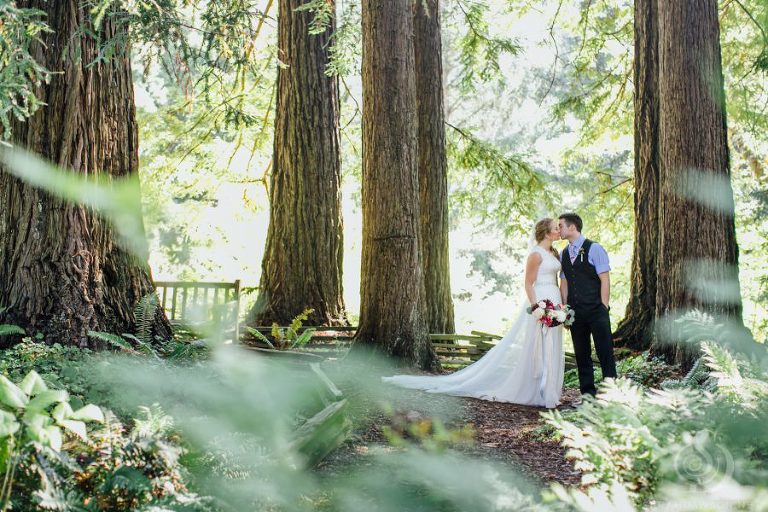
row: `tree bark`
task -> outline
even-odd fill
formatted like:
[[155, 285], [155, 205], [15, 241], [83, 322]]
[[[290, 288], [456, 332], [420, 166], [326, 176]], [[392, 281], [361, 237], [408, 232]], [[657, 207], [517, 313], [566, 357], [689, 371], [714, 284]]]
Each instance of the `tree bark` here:
[[[87, 337], [88, 330], [122, 333], [135, 331], [134, 308], [142, 297], [154, 291], [146, 256], [134, 256], [118, 244], [112, 226], [91, 209], [70, 203], [36, 189], [5, 173], [0, 173], [0, 289], [4, 290], [0, 298], [0, 321], [21, 326], [30, 334], [41, 333], [46, 341], [94, 347], [96, 343]], [[138, 173], [138, 139], [129, 51], [91, 65], [99, 56], [98, 42], [85, 33], [98, 29], [102, 40], [124, 36], [128, 27], [106, 17], [101, 27], [92, 27], [88, 7], [76, 0], [51, 1], [29, 0], [16, 3], [21, 7], [37, 8], [45, 12], [52, 32], [40, 34], [43, 43], [34, 46], [34, 56], [49, 69], [60, 73], [54, 74], [50, 84], [41, 84], [38, 97], [47, 104], [26, 121], [14, 121], [12, 141], [75, 173], [124, 177]], [[154, 333], [164, 337], [170, 336], [170, 326], [161, 308], [155, 311]]]
[[450, 283], [447, 161], [445, 149], [445, 133], [442, 74], [442, 52], [439, 5], [439, 0], [417, 0], [415, 4], [414, 25], [415, 75], [418, 115], [418, 160], [422, 240], [421, 245], [428, 329], [430, 333], [455, 333], [454, 314]]
[[278, 35], [279, 58], [283, 66], [278, 70], [277, 102], [270, 198], [270, 220], [257, 302], [249, 317], [249, 322], [256, 325], [287, 324], [306, 308], [315, 309], [307, 321], [313, 325], [348, 325], [343, 298], [342, 277], [343, 242], [340, 189], [339, 112], [338, 79], [325, 74], [335, 22], [333, 18], [323, 34], [309, 35], [309, 25], [314, 15], [310, 12], [295, 12], [296, 8], [306, 3], [302, 0], [279, 0]]
[[[669, 319], [693, 307], [711, 314], [719, 321], [728, 320], [741, 324], [741, 302], [737, 275], [738, 253], [736, 240], [727, 137], [725, 103], [719, 37], [717, 0], [678, 0], [673, 2], [659, 2], [660, 122], [661, 165], [660, 170], [660, 244], [656, 312], [657, 320]], [[679, 343], [683, 334], [672, 329], [654, 341], [653, 351], [688, 367], [698, 354], [698, 347]]]
[[415, 83], [413, 27], [414, 0], [364, 0], [362, 4], [363, 34], [363, 117], [362, 121], [363, 147], [362, 203], [363, 229], [360, 324], [356, 334], [355, 351], [372, 349], [398, 359], [404, 364], [432, 370], [439, 365], [428, 336], [422, 266], [418, 166], [418, 118]]
[[624, 319], [620, 322], [614, 335], [615, 345], [636, 350], [647, 350], [650, 346], [653, 334], [657, 281], [659, 217], [659, 104], [658, 20], [657, 0], [635, 0], [634, 27], [635, 58], [634, 63], [634, 186], [634, 242], [631, 272], [630, 296]]

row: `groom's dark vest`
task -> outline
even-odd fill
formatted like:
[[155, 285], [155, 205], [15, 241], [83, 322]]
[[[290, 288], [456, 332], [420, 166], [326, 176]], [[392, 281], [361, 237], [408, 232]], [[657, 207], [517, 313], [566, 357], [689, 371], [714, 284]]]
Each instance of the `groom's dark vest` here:
[[568, 249], [563, 250], [561, 257], [562, 269], [567, 280], [568, 294], [567, 300], [569, 305], [573, 307], [580, 306], [594, 306], [601, 303], [601, 293], [600, 295], [601, 282], [595, 267], [588, 260], [589, 251], [593, 243], [590, 239], [585, 239], [573, 263], [571, 261]]

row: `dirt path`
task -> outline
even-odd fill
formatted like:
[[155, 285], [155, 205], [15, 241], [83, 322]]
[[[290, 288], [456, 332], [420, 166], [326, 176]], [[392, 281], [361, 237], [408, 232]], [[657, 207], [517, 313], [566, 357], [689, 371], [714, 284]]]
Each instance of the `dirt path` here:
[[[581, 476], [572, 467], [571, 463], [565, 460], [565, 449], [553, 440], [536, 431], [543, 423], [540, 413], [543, 409], [513, 404], [483, 401], [475, 399], [466, 399], [466, 406], [470, 413], [471, 421], [474, 425], [477, 445], [508, 459], [510, 463], [519, 465], [532, 476], [544, 482], [557, 482], [567, 485], [578, 485]], [[566, 390], [561, 408], [569, 406], [579, 395], [578, 390]]]
[[[469, 456], [496, 461], [522, 472], [545, 485], [549, 483], [558, 482], [568, 486], [578, 485], [580, 476], [565, 459], [565, 449], [539, 430], [543, 423], [540, 413], [543, 409], [534, 407], [464, 398], [449, 397], [410, 390], [400, 390], [391, 397], [396, 416], [416, 418], [441, 417], [450, 428], [458, 428], [468, 424], [473, 427], [475, 433], [473, 445], [458, 449]], [[322, 473], [333, 473], [360, 464], [369, 464], [367, 458], [371, 447], [384, 445], [388, 442], [381, 427], [392, 424], [392, 417], [381, 412], [381, 408], [366, 397], [345, 389], [345, 396], [351, 397], [351, 413], [358, 418], [355, 431], [348, 441], [322, 463], [318, 469]], [[567, 408], [578, 396], [578, 390], [565, 390], [562, 408]]]

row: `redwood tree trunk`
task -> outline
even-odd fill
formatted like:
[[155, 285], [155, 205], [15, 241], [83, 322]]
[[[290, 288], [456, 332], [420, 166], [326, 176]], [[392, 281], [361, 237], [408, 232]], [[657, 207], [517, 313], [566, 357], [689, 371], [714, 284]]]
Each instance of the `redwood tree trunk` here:
[[634, 206], [635, 219], [634, 224], [635, 235], [632, 259], [630, 297], [624, 319], [620, 322], [614, 335], [615, 345], [638, 350], [649, 349], [652, 339], [656, 299], [659, 220], [659, 161], [658, 26], [657, 0], [635, 0], [634, 29], [635, 52], [634, 69], [635, 94], [634, 99], [634, 182], [635, 187]]
[[371, 348], [398, 359], [404, 364], [429, 369], [436, 368], [438, 363], [428, 336], [421, 254], [418, 161], [417, 107], [415, 81], [413, 33], [413, 0], [363, 0], [362, 5], [363, 31], [363, 120], [363, 161], [362, 194], [363, 231], [360, 322], [356, 337], [355, 350]]
[[[656, 316], [660, 320], [692, 308], [703, 310], [719, 318], [741, 323], [741, 304], [736, 269], [738, 259], [727, 141], [725, 104], [720, 51], [717, 0], [678, 0], [673, 2], [659, 2], [660, 124], [661, 167], [660, 174], [660, 242]], [[655, 352], [688, 366], [698, 353], [697, 348], [682, 344], [665, 344], [664, 341], [679, 341], [681, 334], [671, 331], [653, 343]], [[704, 261], [705, 267], [695, 266]]]
[[[30, 334], [41, 333], [46, 341], [87, 346], [95, 344], [86, 336], [89, 330], [123, 333], [135, 331], [134, 308], [142, 296], [154, 291], [146, 256], [131, 255], [117, 243], [116, 235], [108, 223], [90, 209], [69, 203], [29, 186], [6, 173], [0, 173], [0, 293], [0, 321], [21, 326]], [[50, 84], [40, 86], [39, 97], [47, 105], [25, 122], [15, 121], [12, 126], [14, 143], [37, 153], [64, 168], [87, 175], [101, 174], [124, 177], [138, 172], [138, 139], [129, 51], [88, 67], [99, 55], [97, 41], [81, 32], [92, 29], [89, 9], [77, 0], [50, 1], [29, 0], [17, 2], [19, 7], [37, 8], [45, 12], [52, 32], [40, 35], [44, 43], [35, 46], [35, 57], [48, 68], [61, 73], [54, 74]], [[103, 40], [117, 36], [123, 37], [127, 27], [107, 18], [99, 29]], [[170, 325], [159, 307], [155, 316], [154, 333], [166, 337], [170, 334]]]
[[415, 74], [418, 114], [418, 156], [422, 243], [422, 266], [425, 284], [428, 330], [432, 333], [455, 333], [454, 314], [450, 283], [447, 163], [445, 148], [445, 134], [442, 75], [442, 53], [439, 11], [439, 0], [417, 0], [415, 4], [414, 26]]
[[342, 286], [343, 243], [340, 188], [339, 113], [338, 78], [325, 75], [332, 35], [335, 29], [334, 19], [322, 34], [309, 35], [309, 25], [313, 17], [311, 12], [295, 12], [296, 8], [307, 3], [303, 0], [279, 0], [278, 36], [279, 58], [284, 65], [278, 72], [273, 168], [271, 177], [270, 218], [258, 300], [250, 316], [249, 322], [256, 325], [287, 324], [306, 308], [314, 309], [307, 322], [314, 325], [347, 325]]

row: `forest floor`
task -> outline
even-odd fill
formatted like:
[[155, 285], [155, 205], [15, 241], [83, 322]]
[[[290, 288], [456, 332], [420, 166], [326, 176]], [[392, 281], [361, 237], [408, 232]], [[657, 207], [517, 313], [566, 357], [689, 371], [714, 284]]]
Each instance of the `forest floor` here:
[[[470, 443], [456, 442], [451, 448], [469, 457], [495, 462], [527, 477], [543, 486], [556, 482], [568, 486], [579, 485], [580, 475], [565, 457], [565, 450], [553, 437], [541, 416], [542, 408], [425, 393], [420, 391], [398, 389], [387, 395], [386, 406], [382, 407], [381, 399], [373, 399], [363, 391], [347, 388], [343, 383], [339, 386], [350, 401], [350, 415], [353, 419], [353, 432], [344, 444], [321, 463], [318, 469], [320, 475], [333, 475], [361, 465], [370, 465], [378, 448], [387, 449], [391, 446], [387, 432], [392, 430], [414, 442], [420, 441], [408, 433], [408, 426], [438, 418], [449, 430], [457, 432], [468, 427], [473, 434]], [[577, 389], [565, 389], [559, 409], [569, 409], [580, 394]]]

